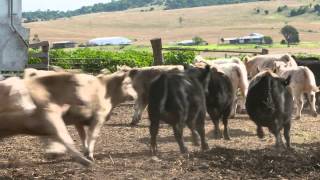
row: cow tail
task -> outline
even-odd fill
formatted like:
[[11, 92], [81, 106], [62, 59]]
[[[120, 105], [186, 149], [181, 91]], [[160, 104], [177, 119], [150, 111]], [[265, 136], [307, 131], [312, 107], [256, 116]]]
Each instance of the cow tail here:
[[162, 87], [162, 91], [163, 93], [161, 98], [160, 101], [159, 107], [160, 113], [165, 113], [165, 107], [167, 99], [168, 93], [168, 78], [166, 74], [165, 73], [161, 75], [160, 75], [159, 79], [162, 84], [160, 87]]
[[309, 68], [305, 67], [303, 67], [304, 70], [304, 74], [308, 81], [307, 83], [311, 86], [311, 91], [315, 92], [319, 92], [319, 87], [316, 86], [315, 78], [314, 75]]
[[240, 82], [240, 88], [239, 86], [242, 96], [245, 97], [246, 97], [247, 93], [248, 85], [247, 76], [247, 72], [246, 72], [240, 67], [236, 68], [236, 70], [237, 75], [240, 79], [239, 78]]

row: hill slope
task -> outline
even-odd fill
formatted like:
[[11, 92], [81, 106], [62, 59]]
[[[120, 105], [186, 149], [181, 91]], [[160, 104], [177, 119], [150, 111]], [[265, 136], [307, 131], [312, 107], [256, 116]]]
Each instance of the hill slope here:
[[[300, 30], [301, 38], [302, 41], [320, 41], [319, 30], [320, 32], [320, 24], [319, 17], [308, 15], [308, 14], [301, 16], [290, 18], [276, 12], [277, 8], [285, 4], [291, 7], [298, 7], [303, 4], [298, 0], [288, 0], [284, 2], [280, 0], [274, 1], [227, 5], [194, 8], [173, 10], [163, 10], [147, 12], [133, 11], [105, 13], [100, 13], [74, 17], [69, 19], [62, 19], [53, 21], [29, 23], [24, 25], [31, 29], [32, 35], [37, 33], [42, 40], [56, 41], [67, 40], [74, 40], [78, 42], [85, 42], [91, 38], [107, 36], [125, 36], [133, 39], [137, 39], [137, 44], [149, 44], [150, 39], [156, 37], [162, 37], [165, 43], [179, 40], [190, 39], [194, 36], [200, 36], [211, 43], [217, 43], [223, 37], [243, 36], [253, 32], [256, 32], [271, 36], [277, 43], [283, 38], [279, 31], [287, 22]], [[269, 10], [270, 15], [258, 14], [254, 14], [257, 8]], [[182, 19], [181, 24], [179, 19]]]
[[[163, 6], [167, 9], [174, 9], [191, 7], [195, 7], [213, 5], [224, 4], [241, 3], [257, 1], [259, 0], [187, 0], [189, 1], [183, 0], [118, 0], [116, 1], [112, 1], [108, 3], [99, 3], [92, 6], [85, 6], [80, 8], [76, 10], [63, 12], [64, 11], [53, 11], [49, 10], [43, 11], [25, 12], [21, 15], [27, 20], [24, 22], [32, 22], [40, 20], [49, 20], [61, 18], [70, 17], [87, 14], [103, 12], [108, 12], [128, 10], [128, 9], [155, 6]], [[154, 8], [149, 9], [152, 11]], [[267, 1], [269, 0], [264, 0]]]

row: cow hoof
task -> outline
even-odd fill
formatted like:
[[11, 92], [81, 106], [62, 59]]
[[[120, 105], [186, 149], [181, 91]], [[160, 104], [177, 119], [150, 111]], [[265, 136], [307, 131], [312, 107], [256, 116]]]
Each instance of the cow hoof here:
[[133, 122], [129, 123], [131, 124], [129, 125], [133, 127], [138, 125], [138, 122], [131, 121]]
[[206, 142], [203, 146], [202, 144], [202, 151], [208, 151], [209, 149], [209, 147], [207, 143]]
[[225, 139], [224, 140], [230, 141], [232, 139], [228, 136], [223, 138]]
[[200, 146], [200, 145], [199, 141], [194, 141], [193, 144], [193, 146]]
[[296, 115], [295, 120], [300, 120], [301, 118], [301, 116], [297, 116]]
[[313, 117], [317, 117], [317, 113], [315, 112], [313, 112], [312, 115]]

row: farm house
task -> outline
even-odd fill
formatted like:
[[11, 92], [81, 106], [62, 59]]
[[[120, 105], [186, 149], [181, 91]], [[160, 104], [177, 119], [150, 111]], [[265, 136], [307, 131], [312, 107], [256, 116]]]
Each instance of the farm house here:
[[252, 33], [247, 36], [240, 37], [224, 38], [221, 39], [222, 43], [227, 44], [262, 44], [264, 41], [264, 35], [257, 33]]
[[23, 27], [21, 23], [22, 19], [22, 0], [2, 0], [0, 3], [0, 63], [0, 71], [19, 71], [23, 70], [27, 62], [28, 57], [27, 52], [28, 48], [29, 30]]

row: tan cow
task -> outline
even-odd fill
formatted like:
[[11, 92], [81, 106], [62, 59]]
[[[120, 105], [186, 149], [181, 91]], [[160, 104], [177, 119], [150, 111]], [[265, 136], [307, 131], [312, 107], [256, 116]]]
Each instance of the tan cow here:
[[270, 54], [268, 55], [261, 55], [255, 56], [251, 58], [249, 57], [245, 57], [244, 60], [245, 65], [248, 73], [248, 77], [251, 78], [255, 76], [259, 71], [259, 69], [268, 69], [266, 68], [272, 69], [274, 65], [273, 62], [278, 61], [284, 62], [285, 63], [290, 67], [297, 67], [297, 65], [294, 59], [288, 54]]
[[[236, 113], [237, 105], [237, 101], [242, 101], [240, 105], [242, 109], [244, 109], [245, 97], [246, 99], [248, 88], [248, 80], [246, 68], [239, 58], [233, 57], [235, 58], [226, 59], [210, 60], [206, 60], [200, 56], [196, 57], [195, 65], [203, 63], [208, 64], [212, 67], [214, 67], [218, 69], [228, 76], [231, 81], [233, 88], [233, 92], [235, 92], [235, 101], [232, 109], [233, 109], [231, 113], [231, 117], [234, 117]], [[238, 97], [237, 94], [238, 90], [240, 91], [242, 97]]]
[[160, 66], [155, 66], [140, 68], [131, 68], [127, 67], [123, 68], [120, 68], [120, 71], [129, 72], [129, 75], [132, 79], [133, 87], [137, 93], [137, 98], [135, 102], [134, 109], [134, 116], [133, 114], [131, 125], [137, 125], [141, 119], [142, 114], [148, 103], [148, 93], [150, 84], [153, 79], [159, 75], [164, 72], [173, 71], [177, 70], [178, 71], [183, 71], [184, 67], [180, 65], [164, 65]]
[[315, 118], [317, 115], [315, 104], [316, 100], [315, 93], [320, 91], [319, 90], [319, 89], [316, 85], [314, 74], [312, 72], [309, 68], [304, 66], [292, 67], [287, 67], [287, 64], [286, 64], [282, 62], [275, 62], [275, 72], [281, 77], [286, 78], [290, 76], [291, 76], [291, 81], [289, 86], [295, 102], [297, 107], [296, 115], [296, 119], [300, 119], [301, 117], [301, 112], [303, 108], [304, 102], [304, 94], [307, 94], [307, 96], [311, 105], [312, 114]]
[[[33, 70], [35, 69], [27, 69], [25, 74], [26, 78], [33, 81], [38, 79], [41, 80], [41, 85], [50, 90], [50, 94], [55, 94], [56, 98], [62, 99], [64, 103], [61, 107], [63, 111], [63, 120], [68, 125], [74, 124], [82, 141], [85, 153], [93, 161], [93, 153], [95, 141], [104, 122], [110, 115], [111, 110], [120, 103], [136, 97], [136, 93], [132, 86], [131, 79], [126, 72], [119, 72], [108, 75], [100, 75], [96, 77], [89, 75], [81, 74], [61, 73]], [[58, 154], [64, 153], [66, 149], [60, 142], [54, 141], [49, 141], [48, 147], [46, 151], [47, 153]], [[59, 76], [66, 76], [72, 78], [76, 86], [73, 91], [67, 85], [68, 81], [63, 79]], [[71, 103], [66, 102], [73, 96], [79, 99], [81, 104]], [[40, 79], [45, 79], [48, 78], [52, 78], [51, 84], [42, 84], [44, 82]], [[70, 89], [72, 93], [68, 95], [66, 89]], [[87, 133], [84, 128], [84, 127], [89, 126]], [[66, 83], [61, 83], [60, 81], [64, 81]], [[59, 77], [61, 78], [55, 78], [53, 77]]]

